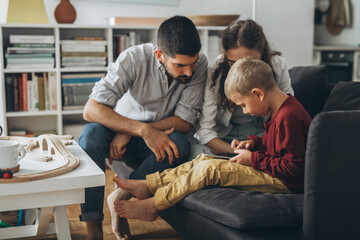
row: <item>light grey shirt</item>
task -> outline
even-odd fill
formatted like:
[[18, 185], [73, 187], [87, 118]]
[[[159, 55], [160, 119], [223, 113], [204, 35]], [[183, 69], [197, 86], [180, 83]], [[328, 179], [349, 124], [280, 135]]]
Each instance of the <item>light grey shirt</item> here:
[[152, 44], [148, 43], [129, 48], [120, 54], [115, 63], [109, 64], [108, 71], [106, 75], [94, 86], [90, 97], [99, 103], [104, 104], [114, 109], [118, 113], [123, 116], [137, 121], [148, 122], [158, 121], [171, 116], [177, 116], [195, 126], [196, 121], [199, 117], [203, 101], [204, 86], [206, 81], [207, 69], [208, 64], [205, 55], [200, 54], [194, 73], [190, 82], [186, 84], [180, 84], [174, 79], [169, 87], [168, 80], [164, 66], [157, 60], [154, 51], [158, 48]]
[[[232, 123], [243, 123], [253, 121], [256, 117], [243, 113], [241, 108], [237, 108], [235, 115], [227, 109], [220, 108], [218, 105], [218, 98], [219, 84], [221, 76], [216, 79], [216, 83], [212, 91], [210, 88], [212, 81], [212, 75], [213, 71], [222, 60], [224, 55], [220, 55], [217, 59], [216, 63], [209, 70], [205, 89], [204, 100], [202, 111], [197, 128], [196, 137], [201, 144], [206, 144], [215, 138], [224, 138], [232, 129]], [[276, 55], [271, 59], [276, 78], [277, 84], [283, 93], [295, 95], [291, 85], [291, 81], [287, 67], [283, 58]]]

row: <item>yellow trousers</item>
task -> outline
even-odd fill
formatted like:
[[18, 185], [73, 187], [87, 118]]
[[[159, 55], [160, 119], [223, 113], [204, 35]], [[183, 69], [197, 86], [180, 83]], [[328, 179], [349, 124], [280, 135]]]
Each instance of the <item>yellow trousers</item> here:
[[207, 157], [203, 154], [199, 154], [194, 160], [185, 163], [175, 168], [165, 170], [161, 173], [157, 172], [153, 174], [147, 175], [146, 179], [150, 191], [154, 196], [155, 207], [159, 210], [163, 210], [172, 206], [191, 193], [201, 189], [207, 186], [215, 185], [220, 186], [233, 187], [239, 189], [251, 191], [259, 191], [271, 193], [290, 193], [286, 187], [280, 180], [260, 171], [255, 170], [251, 167], [242, 165], [237, 163], [232, 163], [227, 160], [217, 159]]

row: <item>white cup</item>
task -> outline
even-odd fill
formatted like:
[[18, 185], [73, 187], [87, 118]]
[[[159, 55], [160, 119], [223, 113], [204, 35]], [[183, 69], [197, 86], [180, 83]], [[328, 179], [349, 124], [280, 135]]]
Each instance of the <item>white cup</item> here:
[[5, 169], [9, 168], [10, 169], [16, 167], [18, 163], [18, 161], [25, 157], [26, 153], [25, 149], [22, 147], [20, 143], [15, 141], [9, 140], [0, 140], [0, 169]]

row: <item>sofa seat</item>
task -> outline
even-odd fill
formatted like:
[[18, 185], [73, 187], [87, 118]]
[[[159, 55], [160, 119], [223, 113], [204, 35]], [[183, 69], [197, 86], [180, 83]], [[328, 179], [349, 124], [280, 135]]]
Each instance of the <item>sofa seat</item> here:
[[241, 229], [269, 228], [278, 227], [286, 227], [301, 226], [302, 222], [303, 202], [303, 194], [273, 194], [258, 192], [251, 192], [239, 190], [231, 188], [221, 187], [210, 187], [193, 193], [182, 200], [179, 204], [181, 206], [230, 227]]

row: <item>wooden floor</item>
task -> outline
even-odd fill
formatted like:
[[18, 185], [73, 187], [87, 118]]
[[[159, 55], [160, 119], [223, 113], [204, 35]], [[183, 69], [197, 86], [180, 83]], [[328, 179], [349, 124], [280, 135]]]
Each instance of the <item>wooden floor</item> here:
[[[152, 222], [143, 221], [139, 220], [129, 220], [130, 229], [133, 239], [160, 240], [183, 240], [183, 238], [169, 225], [163, 220], [159, 217], [158, 219]], [[80, 240], [87, 239], [86, 223], [80, 222], [79, 218], [80, 212], [80, 205], [71, 205], [67, 206], [67, 210], [71, 235], [73, 240]], [[104, 240], [116, 240], [116, 239], [112, 232], [111, 227], [111, 220], [110, 215], [106, 201], [104, 201], [104, 219], [103, 224]], [[112, 180], [114, 173], [110, 170], [106, 170], [106, 178], [105, 197], [114, 190], [115, 185]], [[34, 238], [35, 237], [21, 238], [24, 240], [47, 239], [56, 240], [56, 235], [49, 235], [41, 238], [38, 237]]]

